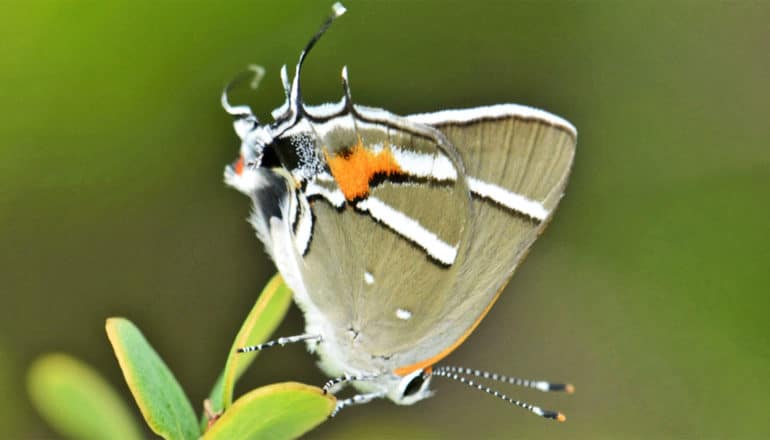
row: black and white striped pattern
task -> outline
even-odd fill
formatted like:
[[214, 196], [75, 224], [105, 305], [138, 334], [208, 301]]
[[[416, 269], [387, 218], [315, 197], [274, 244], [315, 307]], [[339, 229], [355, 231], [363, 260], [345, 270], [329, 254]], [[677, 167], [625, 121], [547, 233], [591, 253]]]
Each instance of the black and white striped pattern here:
[[434, 376], [445, 377], [459, 382], [494, 396], [502, 400], [517, 406], [539, 416], [563, 422], [567, 418], [559, 412], [540, 408], [540, 407], [521, 401], [512, 398], [506, 395], [488, 387], [477, 383], [467, 378], [456, 373], [450, 372], [440, 369], [435, 369], [430, 375]]
[[574, 388], [571, 384], [555, 383], [539, 380], [534, 380], [512, 377], [480, 370], [454, 366], [442, 366], [434, 368], [433, 372], [453, 373], [465, 375], [469, 375], [482, 378], [528, 388], [533, 388], [545, 392], [561, 391], [569, 393], [574, 392]]
[[287, 344], [311, 340], [321, 341], [322, 337], [319, 335], [314, 335], [304, 334], [290, 337], [283, 337], [260, 344], [251, 346], [241, 347], [236, 350], [237, 353], [245, 353], [257, 351], [276, 346], [283, 346]]
[[376, 380], [379, 376], [367, 375], [351, 375], [346, 373], [344, 376], [331, 379], [325, 383], [322, 388], [325, 395], [335, 387], [341, 384], [346, 384], [351, 382], [362, 381], [372, 381]]
[[353, 397], [341, 400], [338, 400], [335, 408], [329, 417], [335, 417], [339, 411], [346, 407], [353, 405], [365, 404], [371, 402], [372, 400], [385, 397], [386, 393], [384, 392], [371, 392], [373, 393], [359, 394], [353, 396]]

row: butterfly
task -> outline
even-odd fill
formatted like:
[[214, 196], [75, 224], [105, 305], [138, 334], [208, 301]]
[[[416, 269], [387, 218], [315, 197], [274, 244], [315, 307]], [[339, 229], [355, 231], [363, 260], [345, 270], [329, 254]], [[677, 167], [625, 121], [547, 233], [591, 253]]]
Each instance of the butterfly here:
[[343, 98], [337, 103], [306, 106], [301, 93], [300, 75], [304, 59], [335, 18], [346, 11], [338, 2], [329, 18], [301, 52], [291, 83], [285, 66], [280, 70], [286, 101], [272, 113], [274, 121], [263, 125], [247, 105], [230, 105], [227, 86], [221, 98], [224, 109], [234, 117], [234, 128], [241, 141], [239, 158], [225, 169], [225, 182], [250, 197], [254, 208], [250, 221], [306, 317], [305, 334], [239, 350], [250, 351], [281, 343], [304, 341], [318, 355], [320, 368], [333, 378], [323, 388], [334, 393], [351, 383], [360, 394], [338, 401], [337, 409], [385, 397], [399, 404], [412, 404], [431, 395], [430, 383], [433, 377], [449, 377], [480, 389], [546, 418], [564, 420], [563, 414], [519, 401], [472, 381], [473, 376], [550, 391], [572, 391], [571, 385], [519, 379], [460, 367], [437, 366], [440, 361], [465, 341], [486, 315], [539, 234], [543, 232], [564, 193], [575, 152], [577, 132], [571, 123], [547, 112], [513, 103], [400, 117], [383, 109], [353, 104], [346, 67], [342, 71]]

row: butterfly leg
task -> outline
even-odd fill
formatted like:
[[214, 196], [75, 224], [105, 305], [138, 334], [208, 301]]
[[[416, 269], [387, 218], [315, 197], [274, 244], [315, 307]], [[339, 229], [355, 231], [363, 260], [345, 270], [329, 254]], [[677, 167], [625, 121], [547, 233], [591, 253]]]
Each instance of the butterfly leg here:
[[242, 347], [237, 349], [237, 353], [243, 353], [256, 351], [260, 351], [265, 348], [269, 348], [277, 345], [279, 346], [283, 346], [287, 344], [313, 340], [320, 342], [323, 338], [319, 335], [302, 334], [297, 336], [283, 337], [260, 344], [251, 346]]
[[358, 394], [348, 398], [342, 400], [338, 400], [335, 408], [330, 417], [334, 417], [339, 411], [348, 406], [357, 405], [368, 403], [375, 399], [385, 397], [385, 392], [375, 392], [362, 394]]
[[344, 376], [331, 379], [325, 383], [323, 387], [322, 387], [324, 394], [337, 392], [345, 385], [352, 382], [359, 381], [369, 381], [374, 380], [377, 376], [367, 375], [352, 375], [348, 373], [345, 373]]

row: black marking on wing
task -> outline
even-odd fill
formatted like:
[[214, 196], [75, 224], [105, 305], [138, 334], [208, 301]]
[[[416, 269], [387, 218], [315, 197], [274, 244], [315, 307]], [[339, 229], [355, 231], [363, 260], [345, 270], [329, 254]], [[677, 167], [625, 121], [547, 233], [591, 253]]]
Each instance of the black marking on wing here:
[[296, 237], [298, 228], [299, 220], [303, 213], [303, 207], [299, 200], [300, 195], [298, 191], [293, 191], [292, 194], [296, 208], [296, 213], [293, 219], [291, 219], [291, 227], [294, 234]]
[[[295, 191], [295, 200], [297, 204], [297, 214], [292, 225], [292, 229], [295, 237], [297, 236], [299, 227], [300, 219], [303, 214], [309, 215], [311, 224], [310, 234], [302, 256], [305, 256], [309, 250], [313, 240], [316, 217], [312, 207], [311, 201], [307, 199], [303, 192], [299, 191]], [[307, 207], [303, 204], [298, 202], [300, 197], [305, 197], [307, 201]], [[305, 213], [305, 208], [307, 208], [308, 213]]]
[[449, 180], [439, 180], [434, 178], [428, 177], [413, 176], [405, 172], [395, 174], [381, 173], [375, 173], [369, 182], [369, 186], [370, 190], [375, 188], [380, 185], [388, 182], [395, 185], [404, 184], [414, 184], [435, 186], [444, 187], [452, 187], [455, 183], [455, 181]]
[[[314, 195], [307, 196], [308, 202], [311, 206], [317, 200], [322, 200], [335, 209], [339, 213], [345, 210], [347, 203], [343, 203], [342, 205], [338, 206], [334, 205], [321, 194], [312, 194]], [[312, 208], [311, 211], [312, 213]]]
[[254, 208], [258, 216], [265, 219], [269, 219], [274, 216], [282, 220], [281, 205], [288, 195], [288, 190], [284, 179], [273, 171], [268, 169], [259, 169], [258, 171], [262, 173], [268, 184], [254, 192], [252, 196]]
[[510, 215], [526, 220], [530, 221], [532, 224], [537, 225], [543, 222], [543, 220], [530, 216], [526, 214], [515, 209], [509, 207], [491, 198], [484, 197], [472, 191], [469, 192], [474, 200], [477, 200], [481, 203], [487, 203], [493, 206], [497, 209], [499, 209]]

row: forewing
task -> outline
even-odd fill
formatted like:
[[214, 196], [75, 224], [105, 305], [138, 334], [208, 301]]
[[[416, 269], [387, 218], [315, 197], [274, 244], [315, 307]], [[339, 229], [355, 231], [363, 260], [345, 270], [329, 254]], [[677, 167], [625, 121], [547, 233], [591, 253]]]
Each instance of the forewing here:
[[[470, 201], [462, 174], [456, 167], [450, 154], [438, 147], [434, 139], [394, 126], [383, 128], [360, 119], [354, 122], [341, 117], [315, 127], [333, 181], [318, 180], [312, 184], [324, 187], [323, 193], [342, 192], [346, 203], [336, 207], [325, 197], [310, 197], [314, 217], [312, 238], [303, 257], [302, 272], [311, 300], [328, 322], [333, 323], [334, 337], [348, 363], [365, 368], [369, 366], [392, 366], [392, 354], [411, 351], [418, 340], [435, 328], [442, 314], [435, 308], [448, 303], [461, 258], [450, 254], [460, 252], [465, 242]], [[352, 180], [372, 171], [371, 167], [390, 170], [372, 174], [366, 194], [359, 191], [360, 183]]]

